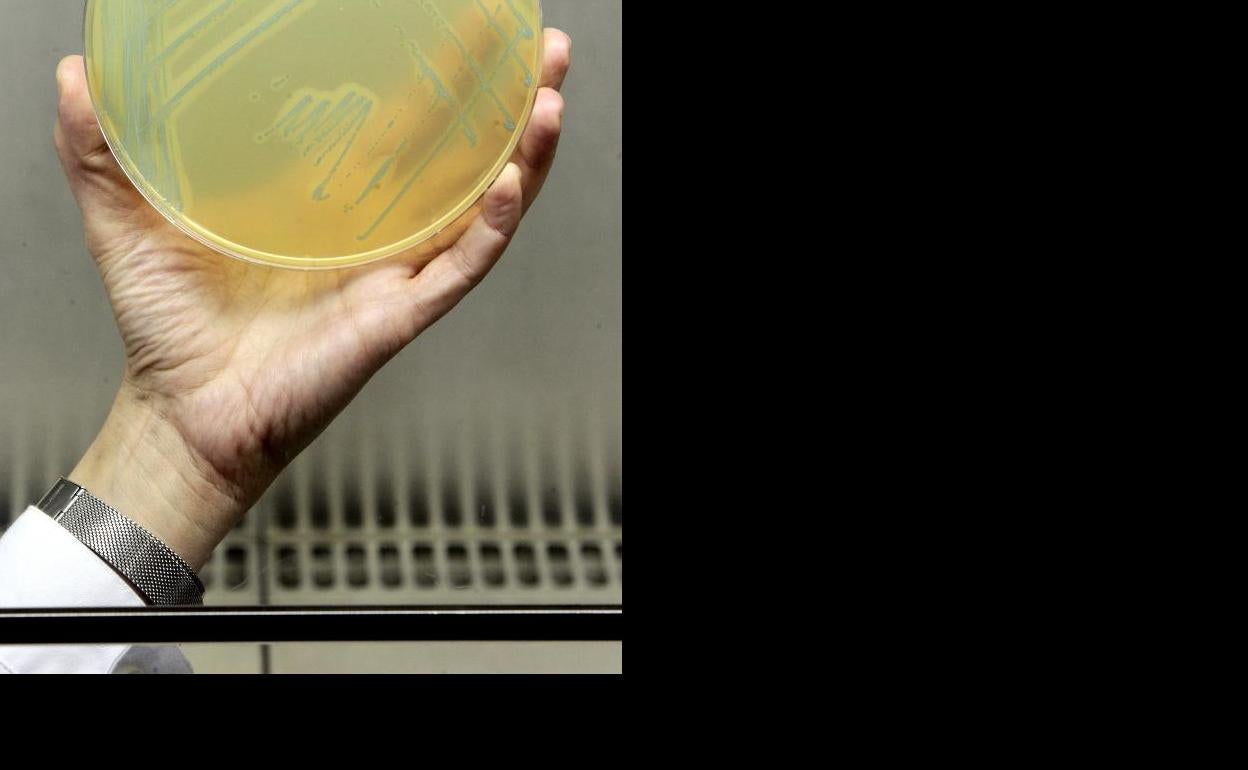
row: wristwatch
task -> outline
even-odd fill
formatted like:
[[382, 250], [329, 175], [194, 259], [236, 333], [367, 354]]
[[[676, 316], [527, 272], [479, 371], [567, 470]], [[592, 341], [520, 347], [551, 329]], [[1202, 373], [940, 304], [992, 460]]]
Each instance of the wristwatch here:
[[131, 585], [147, 605], [202, 605], [204, 586], [188, 564], [166, 545], [145, 529], [95, 497], [82, 487], [62, 477], [36, 506], [81, 541]]

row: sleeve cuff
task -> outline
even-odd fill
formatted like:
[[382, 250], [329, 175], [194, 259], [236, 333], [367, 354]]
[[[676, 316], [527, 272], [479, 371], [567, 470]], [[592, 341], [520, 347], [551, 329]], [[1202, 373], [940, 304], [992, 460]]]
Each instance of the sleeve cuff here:
[[[32, 506], [23, 513], [0, 539], [0, 606], [9, 608], [138, 607], [145, 604], [127, 582], [93, 552], [40, 510]], [[129, 649], [130, 645], [107, 645], [62, 647], [40, 646], [20, 647], [0, 645], [0, 668], [16, 673], [110, 673]]]

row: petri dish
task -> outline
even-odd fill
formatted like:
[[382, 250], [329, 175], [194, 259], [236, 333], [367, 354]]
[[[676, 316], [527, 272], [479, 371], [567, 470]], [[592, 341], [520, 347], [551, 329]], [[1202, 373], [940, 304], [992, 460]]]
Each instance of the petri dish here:
[[532, 111], [543, 61], [540, 0], [87, 0], [85, 30], [86, 65], [91, 95], [104, 136], [126, 174], [157, 210], [186, 233], [226, 255], [262, 264], [308, 269], [349, 267], [388, 257], [429, 240], [468, 213], [509, 161]]

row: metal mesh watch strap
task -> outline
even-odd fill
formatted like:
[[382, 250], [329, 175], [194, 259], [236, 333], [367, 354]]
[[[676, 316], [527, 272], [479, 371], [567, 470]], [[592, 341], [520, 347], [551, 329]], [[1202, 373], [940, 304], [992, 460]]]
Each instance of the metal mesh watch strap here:
[[192, 569], [178, 555], [145, 529], [93, 496], [83, 488], [62, 478], [37, 506], [94, 552], [132, 585], [148, 605], [177, 605], [202, 604], [204, 587]]

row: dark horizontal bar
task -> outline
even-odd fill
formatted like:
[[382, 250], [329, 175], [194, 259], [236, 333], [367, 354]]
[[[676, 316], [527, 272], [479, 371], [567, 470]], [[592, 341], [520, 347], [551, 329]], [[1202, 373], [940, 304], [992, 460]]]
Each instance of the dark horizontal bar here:
[[55, 609], [0, 609], [0, 645], [70, 644], [267, 643], [286, 642], [409, 641], [622, 641], [622, 606], [604, 606], [446, 607], [230, 607], [207, 609], [200, 607], [99, 609], [85, 608]]

